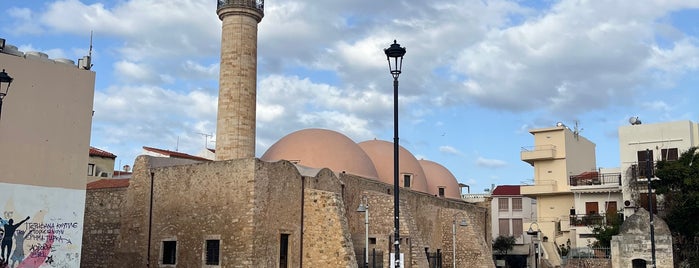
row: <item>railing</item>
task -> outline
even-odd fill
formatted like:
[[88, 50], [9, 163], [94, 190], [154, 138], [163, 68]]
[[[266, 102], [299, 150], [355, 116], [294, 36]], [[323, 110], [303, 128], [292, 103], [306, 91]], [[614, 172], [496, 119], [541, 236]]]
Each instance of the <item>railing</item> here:
[[264, 11], [264, 0], [217, 0], [217, 9], [219, 9], [223, 7], [230, 6], [247, 7], [257, 9], [261, 11]]
[[615, 220], [623, 221], [623, 213], [610, 213], [606, 215], [604, 214], [578, 214], [569, 216], [570, 220], [570, 225], [571, 227], [575, 226], [576, 227], [596, 225], [608, 225], [612, 224], [612, 219], [613, 221], [616, 214], [617, 219]]
[[549, 145], [530, 146], [521, 147], [521, 151], [524, 152], [543, 151], [554, 151], [556, 150], [556, 146], [554, 145], [549, 144]]
[[[648, 168], [646, 163], [644, 162], [646, 161], [641, 161], [637, 163], [639, 164], [632, 164], [630, 168], [631, 176], [631, 177], [634, 182], [639, 182], [642, 178], [642, 182], [646, 182], [647, 175], [646, 173]], [[654, 162], [651, 167], [650, 174], [651, 177], [653, 177], [655, 173], [655, 169], [656, 167], [655, 162]]]
[[586, 172], [579, 175], [569, 176], [569, 184], [572, 186], [577, 186], [600, 185], [617, 185], [621, 186], [621, 173], [607, 173], [601, 174], [597, 172]]
[[585, 247], [582, 248], [571, 248], [568, 254], [568, 259], [607, 259], [611, 258], [611, 248]]

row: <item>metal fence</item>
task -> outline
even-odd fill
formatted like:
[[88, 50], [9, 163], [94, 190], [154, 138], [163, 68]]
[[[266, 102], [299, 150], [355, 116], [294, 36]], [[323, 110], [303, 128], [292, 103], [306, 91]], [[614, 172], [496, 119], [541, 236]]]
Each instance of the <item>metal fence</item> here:
[[567, 259], [611, 259], [611, 252], [610, 248], [594, 247], [584, 247], [582, 248], [571, 248], [568, 254]]

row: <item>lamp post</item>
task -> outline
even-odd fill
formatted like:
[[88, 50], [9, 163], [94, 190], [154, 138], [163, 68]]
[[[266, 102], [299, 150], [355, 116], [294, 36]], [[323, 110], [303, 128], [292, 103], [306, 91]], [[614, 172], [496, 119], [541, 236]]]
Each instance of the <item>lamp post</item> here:
[[361, 267], [368, 268], [369, 259], [368, 255], [369, 253], [369, 238], [368, 234], [369, 226], [369, 210], [368, 199], [366, 195], [362, 195], [362, 200], [360, 203], [358, 209], [357, 207], [357, 212], [364, 213], [365, 213], [365, 222], [364, 220], [365, 228], [365, 256], [364, 265]]
[[[541, 243], [540, 236], [541, 232], [537, 222], [532, 222], [527, 232], [528, 235], [532, 236], [536, 235], [537, 237], [537, 242], [535, 246], [535, 254], [536, 252], [535, 259], [535, 267], [538, 268], [539, 266], [539, 255], [541, 251]], [[536, 231], [535, 229], [534, 231], [532, 227], [534, 225], [538, 226], [537, 227]]]
[[649, 149], [646, 149], [646, 174], [648, 190], [648, 199], [650, 232], [651, 248], [651, 254], [652, 268], [656, 267], [655, 245], [654, 234], [654, 223], [652, 198], [651, 179], [653, 177], [652, 172], [653, 165], [650, 157], [651, 153]]
[[8, 75], [5, 71], [5, 69], [4, 68], [0, 74], [0, 116], [1, 118], [2, 106], [3, 100], [9, 91], [9, 88], [13, 80], [13, 78]]
[[394, 90], [394, 240], [395, 262], [393, 267], [400, 268], [400, 245], [399, 222], [399, 162], [398, 155], [399, 149], [398, 126], [398, 78], [401, 73], [403, 56], [404, 56], [407, 50], [399, 45], [395, 39], [394, 42], [390, 47], [384, 50], [387, 57], [390, 72], [394, 80], [393, 82]]
[[452, 255], [453, 264], [453, 268], [456, 268], [456, 227], [457, 217], [458, 215], [462, 215], [462, 217], [459, 222], [459, 226], [463, 226], [464, 227], [468, 225], [466, 220], [463, 216], [463, 212], [458, 212], [453, 215], [452, 228], [452, 249], [453, 257]]

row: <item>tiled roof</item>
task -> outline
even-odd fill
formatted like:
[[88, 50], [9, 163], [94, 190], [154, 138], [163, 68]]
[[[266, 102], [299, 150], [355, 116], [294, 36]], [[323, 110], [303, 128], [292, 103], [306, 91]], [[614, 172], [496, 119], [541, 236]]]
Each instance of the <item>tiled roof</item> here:
[[493, 196], [499, 195], [502, 196], [516, 196], [521, 195], [520, 192], [520, 185], [500, 185], [495, 188], [492, 193]]
[[199, 161], [211, 161], [211, 160], [201, 157], [191, 155], [184, 153], [167, 150], [154, 148], [152, 147], [143, 146], [144, 150], [167, 156], [173, 158], [177, 158], [194, 160]]
[[97, 189], [116, 188], [121, 188], [128, 187], [129, 185], [129, 179], [101, 179], [87, 184], [87, 190]]
[[89, 153], [90, 156], [97, 156], [102, 157], [111, 158], [113, 159], [117, 157], [117, 156], [109, 152], [90, 146]]

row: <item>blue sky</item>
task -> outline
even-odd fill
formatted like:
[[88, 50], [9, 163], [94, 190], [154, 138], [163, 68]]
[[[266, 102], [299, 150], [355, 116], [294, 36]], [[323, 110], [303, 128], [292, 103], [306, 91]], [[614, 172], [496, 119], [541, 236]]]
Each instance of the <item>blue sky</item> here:
[[[326, 128], [341, 132], [358, 142], [374, 138], [392, 141], [392, 83], [383, 51], [395, 39], [407, 49], [400, 81], [400, 143], [419, 158], [433, 160], [449, 168], [459, 181], [471, 185], [472, 191], [479, 192], [493, 184], [519, 184], [533, 179], [533, 169], [519, 159], [521, 147], [534, 145], [529, 129], [553, 126], [560, 121], [571, 127], [578, 121], [582, 135], [597, 144], [597, 166], [614, 167], [619, 165], [617, 127], [627, 124], [630, 116], [639, 116], [644, 123], [680, 120], [699, 121], [696, 105], [699, 64], [699, 1], [507, 1], [455, 0], [451, 1], [297, 0], [268, 0], [265, 4], [265, 16], [259, 26], [257, 157], [282, 136], [303, 128]], [[23, 51], [43, 51], [53, 58], [77, 59], [88, 53], [90, 32], [94, 32], [93, 63], [97, 76], [91, 144], [117, 154], [117, 166], [131, 164], [143, 145], [195, 154], [214, 143], [201, 134], [215, 134], [216, 103], [221, 24], [215, 13], [216, 0], [7, 1], [0, 13], [0, 36]]]

